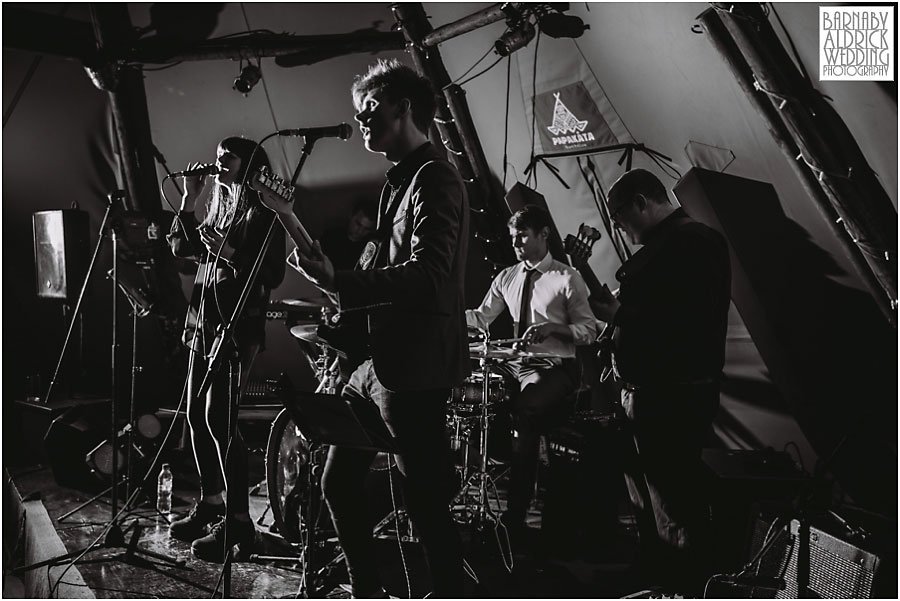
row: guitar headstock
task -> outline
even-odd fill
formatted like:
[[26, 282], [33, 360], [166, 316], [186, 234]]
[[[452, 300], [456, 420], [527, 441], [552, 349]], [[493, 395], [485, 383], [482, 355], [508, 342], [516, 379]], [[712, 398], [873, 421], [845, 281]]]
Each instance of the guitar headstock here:
[[564, 242], [565, 251], [570, 256], [573, 266], [577, 267], [585, 265], [592, 253], [592, 247], [601, 236], [600, 231], [593, 227], [585, 224], [581, 224], [576, 235], [568, 234]]
[[283, 179], [269, 170], [269, 169], [263, 165], [251, 180], [251, 187], [268, 199], [272, 199], [283, 202], [289, 203], [293, 201], [295, 187], [290, 185]]

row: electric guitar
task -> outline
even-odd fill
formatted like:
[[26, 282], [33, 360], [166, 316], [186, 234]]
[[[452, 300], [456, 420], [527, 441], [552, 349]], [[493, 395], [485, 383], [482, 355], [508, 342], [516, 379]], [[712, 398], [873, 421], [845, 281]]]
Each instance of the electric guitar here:
[[[317, 329], [317, 336], [332, 348], [352, 362], [360, 361], [368, 355], [368, 337], [365, 311], [348, 313], [338, 313], [331, 317], [328, 323], [321, 324]], [[295, 187], [289, 185], [277, 175], [263, 167], [250, 179], [251, 187], [262, 196], [266, 205], [270, 207], [282, 203], [289, 203], [293, 201]], [[296, 270], [300, 270], [298, 253], [309, 254], [313, 246], [313, 240], [297, 216], [292, 212], [288, 215], [279, 217], [283, 224], [287, 233], [298, 249], [288, 257], [288, 264]]]
[[[565, 251], [569, 255], [572, 266], [577, 269], [584, 279], [589, 291], [590, 295], [596, 298], [604, 294], [603, 286], [587, 263], [592, 253], [593, 246], [601, 236], [600, 230], [581, 223], [577, 235], [567, 234], [564, 244]], [[601, 370], [600, 378], [601, 382], [605, 381], [613, 371], [612, 360], [614, 326], [607, 324], [594, 343], [597, 349], [597, 356]]]

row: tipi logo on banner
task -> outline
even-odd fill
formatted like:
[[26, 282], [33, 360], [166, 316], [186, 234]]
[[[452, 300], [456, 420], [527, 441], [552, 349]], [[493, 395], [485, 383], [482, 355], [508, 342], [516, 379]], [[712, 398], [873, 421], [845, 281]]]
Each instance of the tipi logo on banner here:
[[581, 81], [561, 87], [555, 87], [548, 91], [537, 95], [535, 99], [535, 113], [543, 154], [550, 155], [557, 153], [588, 152], [594, 149], [618, 143], [593, 99]]
[[553, 123], [547, 129], [556, 136], [563, 134], [573, 134], [583, 132], [589, 122], [586, 120], [578, 120], [572, 112], [565, 105], [560, 98], [560, 92], [553, 93], [555, 99], [555, 103], [553, 113]]

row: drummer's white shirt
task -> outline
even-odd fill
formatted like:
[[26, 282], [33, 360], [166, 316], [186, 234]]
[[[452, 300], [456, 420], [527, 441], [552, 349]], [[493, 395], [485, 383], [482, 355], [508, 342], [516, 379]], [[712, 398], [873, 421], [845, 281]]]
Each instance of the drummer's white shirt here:
[[[533, 287], [528, 324], [551, 323], [567, 325], [572, 333], [573, 342], [565, 342], [553, 335], [541, 343], [529, 345], [527, 351], [552, 353], [561, 357], [575, 357], [575, 346], [592, 342], [597, 337], [597, 321], [590, 308], [588, 301], [589, 292], [581, 275], [572, 267], [554, 259], [548, 252], [535, 268], [538, 272], [533, 281]], [[502, 270], [493, 281], [480, 306], [476, 309], [466, 311], [466, 325], [486, 329], [505, 309], [509, 310], [514, 323], [518, 323], [523, 288], [526, 278], [526, 266], [524, 261]]]

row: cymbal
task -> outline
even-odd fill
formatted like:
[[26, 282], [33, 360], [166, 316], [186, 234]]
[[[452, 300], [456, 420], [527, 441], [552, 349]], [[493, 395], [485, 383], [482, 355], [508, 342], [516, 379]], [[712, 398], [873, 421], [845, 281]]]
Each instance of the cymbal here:
[[512, 348], [489, 345], [486, 349], [484, 343], [478, 343], [469, 345], [470, 358], [503, 360], [524, 359], [528, 358], [535, 359], [546, 359], [561, 358], [562, 356], [556, 353], [539, 351], [525, 351]]
[[469, 345], [469, 351], [470, 357], [482, 359], [488, 358], [502, 360], [507, 360], [517, 358], [517, 352], [510, 348], [497, 347], [491, 346], [485, 347], [484, 343], [478, 343]]
[[317, 332], [318, 324], [303, 324], [291, 327], [290, 330], [291, 335], [299, 339], [314, 343], [319, 343], [319, 338]]
[[279, 302], [288, 306], [300, 309], [318, 309], [326, 305], [323, 299], [285, 299], [272, 302]]

